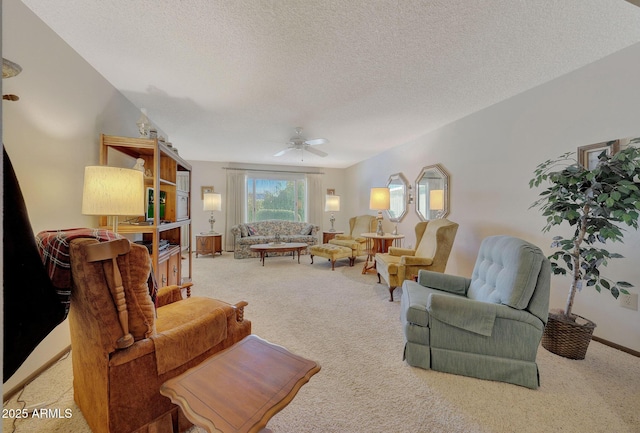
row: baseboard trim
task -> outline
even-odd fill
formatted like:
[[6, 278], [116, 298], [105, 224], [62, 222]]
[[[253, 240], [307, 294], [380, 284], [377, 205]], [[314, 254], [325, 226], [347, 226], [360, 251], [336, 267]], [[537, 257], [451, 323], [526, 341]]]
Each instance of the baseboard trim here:
[[632, 355], [638, 357], [640, 357], [640, 352], [634, 350], [620, 345], [601, 338], [600, 337], [592, 336], [592, 339], [607, 346], [614, 348], [621, 351]]
[[3, 403], [6, 403], [10, 399], [18, 392], [45, 371], [57, 362], [68, 353], [71, 351], [71, 345], [68, 346], [40, 367], [27, 377], [5, 393], [3, 393]]

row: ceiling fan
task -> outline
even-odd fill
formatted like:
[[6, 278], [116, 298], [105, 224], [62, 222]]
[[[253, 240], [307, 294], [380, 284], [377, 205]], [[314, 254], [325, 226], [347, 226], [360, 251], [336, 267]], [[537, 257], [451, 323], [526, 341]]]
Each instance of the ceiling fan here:
[[330, 141], [324, 138], [307, 139], [302, 136], [303, 127], [298, 127], [295, 129], [296, 135], [290, 138], [288, 142], [288, 147], [274, 154], [275, 158], [293, 150], [300, 150], [302, 154], [306, 151], [321, 157], [325, 157], [329, 154], [313, 147], [319, 145], [328, 143]]

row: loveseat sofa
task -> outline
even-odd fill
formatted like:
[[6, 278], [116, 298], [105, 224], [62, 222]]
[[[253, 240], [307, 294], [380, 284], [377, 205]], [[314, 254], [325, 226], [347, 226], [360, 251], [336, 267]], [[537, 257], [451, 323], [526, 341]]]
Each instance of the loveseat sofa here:
[[[239, 259], [251, 257], [259, 257], [259, 254], [250, 250], [251, 245], [261, 244], [275, 242], [278, 235], [280, 242], [295, 242], [306, 243], [310, 246], [318, 244], [317, 235], [319, 227], [310, 223], [279, 220], [267, 220], [258, 222], [238, 224], [232, 227], [231, 232], [234, 238], [234, 258]], [[306, 254], [307, 250], [301, 253]], [[273, 253], [277, 255], [281, 253]]]

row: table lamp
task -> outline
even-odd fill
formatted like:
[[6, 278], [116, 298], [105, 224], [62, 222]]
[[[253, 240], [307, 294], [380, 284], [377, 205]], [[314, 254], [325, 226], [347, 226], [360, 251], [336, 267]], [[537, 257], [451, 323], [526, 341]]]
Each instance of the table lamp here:
[[335, 232], [334, 224], [335, 218], [333, 212], [340, 211], [340, 195], [326, 195], [325, 208], [325, 212], [331, 212], [330, 222], [331, 224], [330, 232]]
[[119, 216], [143, 216], [145, 207], [144, 188], [144, 176], [141, 171], [124, 168], [105, 166], [85, 166], [82, 205], [82, 215], [106, 215], [113, 218], [113, 231], [117, 233]]
[[221, 194], [217, 193], [204, 193], [203, 211], [210, 211], [211, 213], [209, 221], [211, 228], [209, 234], [217, 234], [214, 230], [214, 226], [215, 220], [213, 212], [216, 211], [221, 211]]
[[375, 187], [371, 188], [370, 195], [370, 210], [378, 210], [377, 219], [377, 229], [376, 233], [379, 237], [384, 235], [384, 231], [382, 227], [382, 218], [383, 220], [382, 210], [388, 210], [390, 207], [390, 193], [389, 188], [385, 187]]

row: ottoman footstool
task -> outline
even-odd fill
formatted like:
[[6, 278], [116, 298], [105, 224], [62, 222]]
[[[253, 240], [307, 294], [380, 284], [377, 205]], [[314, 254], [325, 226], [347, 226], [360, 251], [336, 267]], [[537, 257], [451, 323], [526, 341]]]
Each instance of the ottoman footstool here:
[[314, 255], [329, 259], [332, 264], [332, 272], [335, 266], [335, 260], [343, 258], [349, 258], [349, 266], [354, 267], [355, 257], [351, 248], [330, 244], [323, 244], [321, 245], [316, 245], [309, 247], [309, 252], [311, 260], [311, 264], [313, 264], [313, 259]]

